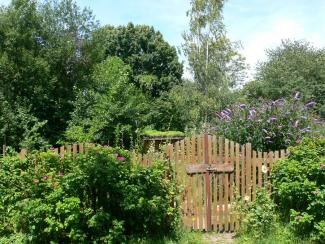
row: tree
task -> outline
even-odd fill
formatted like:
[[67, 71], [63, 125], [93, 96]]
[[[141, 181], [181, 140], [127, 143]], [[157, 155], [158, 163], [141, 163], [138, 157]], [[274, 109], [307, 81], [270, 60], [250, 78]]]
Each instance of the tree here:
[[0, 108], [1, 106], [0, 115], [0, 146], [5, 145], [9, 146], [14, 149], [25, 148], [29, 150], [42, 148], [48, 145], [47, 141], [42, 137], [41, 133], [46, 121], [40, 121], [35, 117], [31, 115], [29, 109], [21, 106], [17, 104], [12, 104], [6, 101], [2, 93], [0, 91]]
[[325, 69], [325, 49], [320, 47], [320, 49], [313, 47], [310, 43], [303, 41], [295, 41], [285, 40], [279, 47], [267, 51], [268, 60], [259, 65], [256, 77], [256, 81], [247, 85], [244, 90], [244, 93], [250, 101], [258, 100], [261, 97], [275, 100], [281, 97], [287, 98], [299, 92], [303, 102], [315, 101], [318, 105], [316, 107], [324, 119], [325, 117]]
[[59, 1], [51, 0], [43, 2], [28, 0], [14, 0], [9, 6], [0, 9], [0, 90], [8, 103], [17, 103], [29, 108], [30, 113], [40, 121], [47, 120], [44, 132], [46, 137], [53, 143], [57, 141], [64, 130], [72, 108], [71, 103], [75, 97], [74, 91], [76, 87], [84, 86], [87, 81], [87, 75], [92, 65], [83, 50], [84, 43], [89, 39], [92, 31], [97, 27], [89, 10], [81, 11], [72, 0], [65, 0]]
[[201, 91], [207, 93], [211, 86], [214, 86], [218, 88], [227, 87], [233, 87], [243, 79], [243, 71], [245, 67], [243, 58], [238, 52], [238, 43], [233, 43], [227, 38], [222, 16], [222, 10], [225, 0], [191, 0], [191, 9], [187, 12], [190, 19], [190, 30], [183, 35], [185, 42], [183, 46], [184, 52], [188, 59], [189, 65], [194, 75], [194, 79], [200, 86]]
[[91, 141], [105, 144], [109, 143], [110, 145], [115, 144], [119, 146], [130, 146], [130, 138], [135, 138], [135, 133], [137, 128], [142, 128], [146, 123], [146, 116], [148, 109], [149, 103], [144, 95], [135, 85], [130, 82], [131, 67], [127, 65], [119, 58], [115, 57], [110, 57], [104, 63], [96, 65], [92, 78], [95, 84], [94, 88], [80, 91], [77, 99], [74, 104], [75, 108], [68, 128], [66, 134], [67, 139], [72, 141], [87, 142]]
[[104, 26], [94, 33], [92, 48], [93, 50], [93, 57], [101, 61], [109, 57], [114, 56], [118, 57], [131, 67], [133, 74], [131, 82], [153, 97], [159, 96], [162, 92], [170, 90], [175, 85], [181, 84], [182, 69], [182, 65], [178, 60], [176, 49], [168, 44], [163, 38], [160, 32], [155, 31], [154, 28], [144, 25], [134, 25], [131, 23], [126, 26], [120, 26], [116, 27], [112, 26]]
[[210, 87], [207, 95], [201, 92], [200, 92], [198, 84], [191, 81], [185, 81], [182, 85], [175, 86], [170, 91], [165, 93], [153, 102], [152, 103], [150, 111], [150, 122], [153, 127], [162, 130], [175, 130], [186, 131], [191, 133], [195, 132], [202, 133], [202, 124], [212, 121], [215, 117], [215, 112], [221, 110], [236, 100], [236, 93], [230, 93], [228, 89], [219, 90], [214, 87]]

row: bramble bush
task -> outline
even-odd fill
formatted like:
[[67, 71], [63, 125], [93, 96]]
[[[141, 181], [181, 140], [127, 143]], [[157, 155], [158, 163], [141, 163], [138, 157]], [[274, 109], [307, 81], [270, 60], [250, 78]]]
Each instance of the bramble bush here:
[[321, 242], [325, 240], [325, 166], [325, 138], [304, 138], [299, 146], [289, 148], [289, 154], [288, 158], [281, 160], [276, 164], [271, 173], [273, 184], [273, 196], [276, 203], [284, 220], [289, 222], [297, 234], [305, 236], [309, 236], [316, 241]]
[[87, 154], [77, 154], [75, 161], [70, 155], [58, 155], [54, 151], [30, 153], [24, 161], [15, 156], [0, 158], [0, 236], [8, 240], [23, 239], [28, 242], [37, 243], [125, 243], [130, 238], [139, 238], [158, 235], [175, 235], [179, 222], [179, 209], [173, 204], [177, 197], [177, 188], [172, 176], [169, 165], [163, 161], [156, 162], [153, 167], [147, 168], [142, 167], [132, 162], [129, 153], [121, 149], [106, 147], [93, 147], [88, 150]]
[[307, 136], [313, 133], [317, 133], [317, 129], [321, 127], [321, 123], [312, 117], [311, 110], [315, 103], [311, 102], [304, 104], [300, 102], [298, 92], [292, 100], [279, 99], [275, 101], [262, 101], [255, 106], [243, 104], [237, 105], [227, 108], [216, 114], [217, 116], [214, 129], [218, 134], [241, 144], [250, 143], [255, 150], [268, 151], [284, 149], [290, 146], [295, 145], [301, 141], [303, 137]]

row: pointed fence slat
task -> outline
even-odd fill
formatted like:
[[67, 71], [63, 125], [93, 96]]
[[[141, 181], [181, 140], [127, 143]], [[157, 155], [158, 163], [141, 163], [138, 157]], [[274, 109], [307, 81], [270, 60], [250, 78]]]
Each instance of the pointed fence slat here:
[[[224, 194], [224, 181], [223, 174], [219, 174], [219, 212], [219, 231], [225, 230], [224, 229], [224, 198], [223, 200]], [[219, 143], [218, 141], [219, 147], [219, 164], [222, 164], [223, 160], [223, 139], [221, 138], [219, 138]]]
[[[240, 156], [239, 158], [240, 152], [240, 146], [237, 142], [236, 144], [236, 154], [235, 152], [236, 158], [236, 166], [235, 170], [236, 172], [236, 190], [235, 195], [236, 203], [238, 203], [240, 196], [240, 171], [241, 173], [240, 164]], [[239, 217], [237, 212], [236, 211], [235, 225], [235, 229], [238, 230], [239, 228]]]
[[262, 186], [262, 162], [263, 158], [262, 156], [262, 152], [258, 152], [258, 188], [261, 188]]
[[249, 143], [247, 144], [246, 145], [246, 196], [244, 197], [248, 197], [250, 202], [251, 198], [251, 144]]
[[256, 198], [256, 187], [257, 181], [256, 183], [256, 178], [257, 170], [256, 172], [257, 166], [257, 155], [256, 151], [253, 151], [252, 166], [253, 171], [252, 180], [252, 200], [254, 201]]
[[244, 198], [246, 193], [246, 181], [245, 183], [246, 177], [246, 159], [245, 161], [246, 154], [245, 156], [246, 152], [246, 148], [245, 145], [242, 145], [241, 150], [241, 172], [242, 170], [241, 179], [241, 197]]
[[[234, 174], [235, 173], [231, 172], [229, 177], [230, 179], [229, 199], [230, 203], [230, 231], [233, 232], [234, 230], [234, 208], [233, 210], [234, 203], [233, 205], [234, 197]], [[230, 163], [233, 167], [234, 165], [234, 143], [232, 140], [230, 143]]]

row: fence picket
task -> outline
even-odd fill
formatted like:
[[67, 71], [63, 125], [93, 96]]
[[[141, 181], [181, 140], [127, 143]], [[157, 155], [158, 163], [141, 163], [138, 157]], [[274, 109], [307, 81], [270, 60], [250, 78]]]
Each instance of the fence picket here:
[[20, 154], [19, 152], [19, 157], [21, 160], [25, 159], [25, 158], [27, 154], [27, 149], [21, 149]]
[[246, 163], [245, 156], [246, 158], [245, 152], [246, 152], [245, 148], [246, 149], [245, 145], [242, 145], [241, 150], [241, 168], [242, 172], [241, 177], [241, 197], [244, 198], [246, 193], [246, 183], [245, 185], [246, 176], [245, 171], [246, 173]]
[[[224, 191], [224, 183], [223, 174], [220, 173], [219, 176], [219, 231], [224, 230], [224, 211], [223, 207], [224, 203], [223, 199]], [[222, 164], [223, 152], [223, 139], [219, 137], [219, 164]]]
[[179, 162], [179, 142], [176, 142], [175, 145], [175, 153], [174, 151], [175, 155], [175, 178], [178, 183], [179, 179], [178, 180], [179, 176], [178, 174], [179, 172], [178, 173], [179, 164], [178, 166]]
[[73, 144], [72, 147], [73, 155], [73, 159], [77, 158], [76, 157], [77, 151], [77, 144]]
[[[240, 171], [241, 173], [240, 164], [240, 157], [239, 159], [240, 151], [240, 146], [237, 142], [236, 144], [236, 154], [235, 152], [236, 158], [236, 169], [235, 167], [236, 173], [236, 192], [235, 194], [236, 202], [238, 202], [240, 195]], [[236, 211], [235, 220], [235, 229], [238, 230], [239, 224], [239, 217], [237, 212]]]
[[[224, 173], [225, 191], [225, 196], [224, 194], [225, 202], [224, 206], [225, 210], [224, 212], [225, 220], [225, 231], [228, 231], [229, 229], [229, 215], [228, 211], [229, 197], [229, 178], [228, 180], [229, 175], [226, 173]], [[227, 139], [225, 139], [225, 146], [224, 150], [225, 154], [225, 164], [228, 164], [229, 162], [229, 140]]]
[[246, 193], [245, 197], [248, 197], [250, 202], [251, 198], [251, 145], [249, 142], [246, 147]]
[[[229, 177], [230, 179], [230, 188], [229, 192], [230, 196], [229, 195], [230, 207], [230, 231], [234, 231], [234, 211], [233, 206], [234, 206], [233, 202], [234, 188], [233, 190], [234, 182], [234, 172], [231, 172]], [[230, 143], [230, 163], [233, 167], [234, 165], [234, 143], [232, 140]]]
[[84, 152], [84, 145], [85, 144], [81, 143], [79, 145], [79, 153], [83, 154]]
[[[216, 230], [217, 230], [218, 220], [218, 176], [219, 175], [215, 174], [213, 176], [213, 205], [212, 203], [213, 209], [213, 229]], [[216, 137], [214, 134], [212, 137], [212, 144], [211, 148], [213, 151], [212, 159], [211, 159], [213, 164], [217, 164], [217, 144]]]
[[263, 157], [262, 156], [262, 152], [258, 152], [258, 159], [257, 163], [258, 173], [258, 177], [257, 182], [258, 180], [258, 188], [261, 188], [262, 186], [262, 161]]
[[193, 189], [193, 219], [194, 225], [193, 227], [196, 231], [198, 228], [198, 220], [197, 203], [197, 190], [198, 192], [197, 185], [197, 179], [195, 174], [191, 176]]
[[257, 164], [256, 160], [257, 152], [255, 151], [253, 151], [252, 166], [253, 171], [252, 180], [252, 200], [254, 201], [256, 198], [256, 183], [257, 185], [256, 178], [256, 174], [257, 174], [256, 170]]
[[267, 170], [268, 172], [267, 164], [268, 154], [269, 153], [265, 152], [263, 154], [263, 163], [261, 171], [262, 171], [263, 183], [263, 185], [261, 186], [266, 187], [267, 183]]

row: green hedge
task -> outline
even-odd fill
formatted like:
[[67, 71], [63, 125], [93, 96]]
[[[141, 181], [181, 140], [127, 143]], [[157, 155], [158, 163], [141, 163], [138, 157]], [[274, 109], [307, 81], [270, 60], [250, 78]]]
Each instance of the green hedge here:
[[278, 204], [281, 214], [285, 221], [288, 221], [297, 234], [304, 236], [310, 237], [315, 240], [321, 242], [325, 240], [325, 138], [306, 138], [296, 147], [290, 148], [290, 153], [287, 159], [282, 160], [277, 163], [273, 169], [271, 174], [273, 182], [273, 194], [275, 202]]
[[79, 154], [74, 161], [71, 156], [57, 155], [54, 151], [42, 152], [35, 152], [22, 161], [15, 157], [6, 157], [0, 160], [0, 237], [9, 239], [22, 239], [21, 234], [28, 241], [34, 243], [97, 243], [120, 243], [125, 242], [130, 238], [140, 238], [146, 236], [153, 236], [157, 234], [174, 235], [179, 223], [179, 211], [173, 204], [177, 194], [177, 189], [174, 181], [166, 176], [172, 175], [169, 167], [164, 161], [158, 162], [151, 168], [143, 168], [131, 162], [129, 154], [122, 150], [106, 147], [95, 147], [90, 149], [86, 155]]
[[143, 131], [143, 135], [145, 136], [152, 137], [183, 137], [186, 135], [182, 132], [180, 131], [162, 131], [152, 130], [147, 129]]

